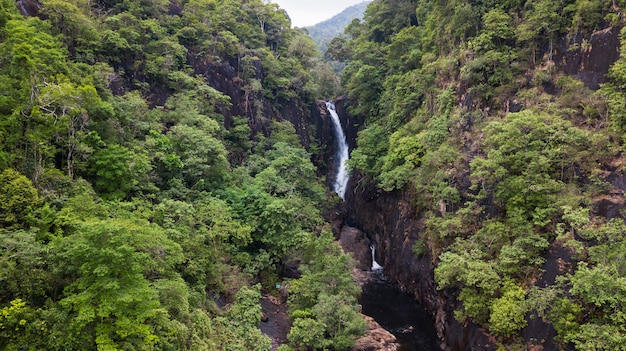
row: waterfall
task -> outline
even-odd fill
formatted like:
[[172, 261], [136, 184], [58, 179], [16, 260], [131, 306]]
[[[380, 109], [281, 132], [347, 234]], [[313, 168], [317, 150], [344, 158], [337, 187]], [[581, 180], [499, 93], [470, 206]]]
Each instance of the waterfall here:
[[375, 259], [375, 247], [372, 243], [370, 246], [372, 257], [372, 266], [371, 270], [374, 272], [381, 272], [383, 269], [383, 267], [377, 263], [377, 262]]
[[30, 15], [28, 10], [25, 6], [23, 2], [24, 1], [17, 1], [17, 4], [19, 8], [22, 15], [28, 16]]
[[333, 189], [342, 199], [345, 199], [345, 194], [349, 177], [347, 166], [347, 161], [349, 157], [349, 148], [346, 141], [345, 133], [343, 132], [339, 117], [336, 111], [334, 103], [329, 100], [326, 104], [328, 110], [332, 118], [334, 127], [335, 137], [337, 141], [337, 154], [338, 166], [336, 178]]

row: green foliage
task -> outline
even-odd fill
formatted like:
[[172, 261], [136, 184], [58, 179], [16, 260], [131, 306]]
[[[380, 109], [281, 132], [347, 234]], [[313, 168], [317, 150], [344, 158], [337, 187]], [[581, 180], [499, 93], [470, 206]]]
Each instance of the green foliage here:
[[428, 252], [428, 248], [427, 243], [424, 239], [419, 239], [413, 244], [412, 249], [413, 253], [418, 257], [422, 256]]
[[47, 347], [40, 338], [41, 332], [46, 330], [45, 322], [40, 319], [38, 313], [24, 301], [18, 298], [10, 301], [6, 306], [0, 308], [0, 346], [5, 350], [17, 351], [18, 350], [34, 350]]
[[64, 273], [75, 277], [75, 281], [64, 289], [64, 297], [59, 303], [60, 307], [68, 316], [67, 334], [65, 343], [75, 348], [85, 347], [94, 342], [101, 348], [141, 348], [156, 343], [159, 339], [150, 328], [150, 319], [156, 318], [159, 312], [159, 297], [145, 276], [160, 276], [160, 272], [179, 262], [181, 258], [180, 246], [168, 241], [159, 229], [146, 223], [136, 223], [120, 220], [87, 222], [79, 226], [80, 233], [61, 239], [55, 245], [54, 259], [65, 262]]
[[[14, 2], [0, 2], [0, 210], [0, 349], [246, 350], [272, 348], [257, 327], [260, 315], [258, 281], [265, 285], [278, 278], [277, 267], [288, 260], [302, 260], [302, 277], [289, 282], [294, 327], [289, 339], [295, 349], [347, 349], [364, 328], [354, 298], [358, 290], [348, 273], [352, 266], [324, 226], [321, 211], [328, 205], [311, 157], [300, 145], [300, 136], [280, 114], [311, 105], [318, 98], [340, 95], [336, 76], [318, 56], [309, 37], [291, 27], [287, 15], [275, 4], [257, 0], [126, 1], [43, 0], [40, 17], [21, 17]], [[581, 82], [555, 71], [553, 52], [559, 37], [568, 38], [571, 51], [589, 45], [583, 38], [606, 25], [621, 26], [624, 1], [575, 0], [567, 1], [423, 1], [393, 0], [372, 2], [362, 21], [353, 21], [345, 30], [349, 38], [334, 39], [328, 54], [346, 67], [342, 79], [350, 111], [368, 126], [359, 135], [350, 166], [386, 190], [399, 189], [413, 195], [415, 212], [424, 219], [425, 230], [415, 252], [431, 251], [438, 286], [462, 302], [455, 317], [483, 324], [504, 342], [517, 338], [529, 302], [558, 331], [560, 340], [582, 350], [623, 348], [624, 221], [599, 219], [595, 199], [612, 186], [607, 175], [618, 163], [607, 163], [620, 150], [625, 122], [623, 58], [617, 61], [600, 93], [593, 94]], [[575, 249], [578, 268], [555, 284], [525, 296], [526, 286], [537, 280], [546, 249], [561, 244]], [[219, 296], [231, 304], [220, 310], [212, 300]]]
[[130, 191], [136, 187], [151, 167], [144, 155], [138, 155], [125, 147], [114, 144], [96, 151], [89, 159], [89, 170], [94, 180], [94, 189], [99, 192], [103, 198], [110, 199], [123, 199], [127, 197]]
[[575, 171], [580, 165], [574, 155], [587, 147], [589, 140], [586, 132], [573, 126], [568, 122], [553, 116], [525, 111], [514, 114], [509, 114], [504, 122], [492, 122], [487, 128], [486, 143], [490, 149], [486, 158], [476, 158], [472, 163], [474, 185], [486, 194], [492, 193], [500, 206], [505, 208], [509, 217], [520, 216], [538, 225], [545, 222], [551, 212], [555, 211], [551, 197], [562, 190], [565, 181], [574, 181]]
[[311, 348], [318, 350], [324, 349], [325, 345], [324, 340], [324, 333], [326, 327], [323, 322], [310, 318], [297, 318], [294, 322], [288, 335], [289, 342], [298, 350], [307, 350]]
[[337, 350], [346, 350], [354, 345], [354, 340], [362, 335], [368, 329], [368, 325], [358, 311], [358, 305], [354, 298], [342, 294], [326, 296], [323, 292], [318, 298], [318, 302], [312, 309], [313, 313], [317, 316], [317, 320], [325, 325], [325, 333], [327, 346]]
[[504, 286], [504, 291], [501, 297], [495, 300], [491, 306], [491, 312], [489, 322], [491, 331], [502, 337], [509, 338], [517, 335], [519, 331], [527, 325], [525, 318], [526, 311], [523, 304], [525, 293], [521, 287], [513, 285]]
[[272, 121], [272, 132], [269, 139], [270, 144], [274, 145], [278, 143], [284, 143], [290, 146], [295, 147], [299, 147], [300, 143], [299, 135], [297, 135], [294, 126], [288, 121], [285, 120], [281, 121]]
[[348, 162], [351, 169], [355, 169], [364, 173], [370, 177], [374, 177], [379, 173], [376, 171], [382, 168], [383, 161], [380, 156], [387, 152], [388, 146], [387, 140], [388, 135], [383, 126], [375, 124], [359, 132], [359, 135], [357, 141], [357, 147], [351, 154], [351, 156]]
[[389, 149], [386, 155], [380, 176], [382, 188], [388, 191], [397, 188], [401, 188], [408, 179], [410, 179], [414, 169], [420, 165], [421, 161], [421, 157], [424, 153], [423, 147], [418, 136], [414, 136], [410, 135], [406, 136], [399, 131], [391, 135], [389, 139]]
[[[610, 70], [609, 80], [596, 94], [575, 77], [562, 73], [556, 58], [565, 39], [572, 53], [589, 49], [588, 39], [594, 31], [616, 24], [623, 5], [592, 0], [552, 1], [409, 1], [397, 0], [371, 3], [363, 21], [354, 21], [345, 29], [350, 39], [336, 39], [328, 54], [348, 61], [342, 79], [349, 100], [349, 111], [366, 122], [359, 133], [349, 166], [365, 176], [361, 186], [378, 186], [380, 191], [402, 190], [402, 195], [411, 199], [416, 218], [423, 219], [425, 229], [414, 247], [414, 254], [432, 253], [437, 285], [460, 302], [454, 316], [460, 321], [479, 323], [500, 339], [503, 349], [517, 342], [537, 293], [525, 293], [541, 277], [546, 251], [564, 249], [572, 254], [572, 268], [582, 259], [617, 280], [625, 270], [623, 250], [623, 214], [610, 213], [611, 221], [600, 218], [599, 201], [612, 187], [602, 175], [623, 148], [625, 76], [621, 57]], [[595, 305], [582, 297], [582, 270], [565, 280], [570, 264], [557, 273], [557, 284], [542, 290], [540, 317], [550, 321], [559, 333], [559, 340], [580, 349], [619, 347], [621, 322], [605, 322], [603, 313], [616, 315]], [[571, 296], [572, 290], [581, 295]]]
[[171, 129], [171, 137], [173, 148], [179, 156], [183, 164], [182, 174], [187, 185], [191, 187], [197, 187], [201, 189], [210, 189], [216, 187], [219, 183], [224, 181], [229, 167], [226, 156], [227, 152], [222, 143], [216, 138], [207, 133], [207, 130], [200, 129], [196, 126], [178, 125]]
[[1, 301], [11, 301], [12, 299], [19, 298], [30, 304], [41, 303], [49, 291], [51, 283], [49, 273], [46, 269], [46, 261], [48, 257], [47, 249], [45, 245], [37, 241], [36, 233], [32, 231], [14, 230], [2, 229], [0, 233], [0, 282], [2, 282], [3, 288], [0, 297]]
[[263, 351], [269, 351], [271, 348], [271, 340], [266, 336], [261, 334], [257, 326], [261, 321], [262, 314], [260, 305], [258, 303], [260, 297], [260, 286], [257, 285], [251, 288], [244, 287], [237, 293], [235, 303], [230, 309], [225, 317], [229, 322], [228, 326], [233, 328], [235, 334], [239, 334], [237, 340], [237, 344], [224, 344], [227, 350], [248, 350], [253, 349]]
[[36, 189], [28, 178], [11, 168], [6, 168], [0, 175], [0, 227], [19, 227], [25, 225], [29, 214], [41, 205], [41, 200]]
[[317, 240], [311, 240], [305, 249], [305, 254], [308, 264], [301, 267], [302, 277], [294, 281], [290, 285], [289, 305], [294, 324], [289, 334], [290, 343], [297, 349], [303, 350], [308, 348], [319, 349], [331, 348], [339, 350], [345, 350], [352, 346], [355, 339], [363, 334], [367, 328], [367, 324], [358, 312], [356, 295], [359, 290], [352, 279], [349, 273], [353, 264], [337, 244], [333, 242], [332, 235], [325, 230]]
[[610, 264], [591, 267], [584, 263], [580, 263], [575, 273], [561, 280], [562, 284], [534, 292], [534, 297], [541, 315], [552, 323], [559, 334], [561, 340], [572, 343], [579, 350], [600, 350], [621, 349], [624, 338], [623, 328], [624, 322], [624, 302], [620, 291], [624, 289], [624, 279]]
[[299, 310], [313, 307], [317, 303], [319, 295], [323, 293], [329, 295], [333, 295], [342, 292], [348, 295], [356, 296], [358, 292], [358, 287], [354, 283], [349, 273], [354, 263], [351, 261], [350, 257], [342, 253], [341, 249], [337, 244], [333, 242], [332, 234], [327, 231], [323, 231], [318, 239], [309, 241], [305, 249], [305, 258], [308, 263], [302, 267], [302, 277], [292, 283], [290, 287], [290, 307], [294, 310]]
[[[0, 1], [0, 143], [0, 283], [0, 348], [10, 350], [269, 350], [272, 342], [257, 329], [261, 317], [259, 288], [250, 284], [279, 279], [276, 267], [289, 258], [312, 264], [314, 257], [303, 258], [305, 248], [330, 242], [318, 237], [324, 225], [321, 213], [327, 202], [325, 191], [294, 127], [277, 113], [310, 106], [320, 95], [337, 96], [338, 79], [327, 64], [321, 61], [309, 36], [291, 28], [287, 15], [277, 5], [257, 0], [233, 1], [194, 0], [172, 5], [164, 0], [122, 1], [43, 0], [39, 17], [21, 17], [15, 2]], [[323, 331], [324, 345], [348, 345], [355, 336], [355, 326], [330, 323]], [[353, 319], [355, 287], [346, 271], [328, 293], [350, 295], [343, 309]], [[328, 265], [350, 270], [346, 256]], [[325, 245], [314, 259], [328, 260]], [[220, 298], [230, 304], [220, 310], [213, 301]]]

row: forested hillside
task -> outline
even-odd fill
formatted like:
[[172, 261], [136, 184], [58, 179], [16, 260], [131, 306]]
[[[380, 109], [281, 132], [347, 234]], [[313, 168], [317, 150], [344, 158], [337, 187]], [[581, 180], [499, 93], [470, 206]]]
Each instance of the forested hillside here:
[[[359, 177], [351, 200], [365, 204], [388, 203], [389, 217], [402, 211], [403, 221], [415, 220], [421, 231], [391, 232], [401, 224], [389, 224], [389, 234], [380, 224], [377, 240], [388, 253], [385, 268], [395, 266], [411, 269], [411, 262], [392, 262], [402, 248], [389, 243], [412, 243], [415, 264], [434, 268], [435, 298], [423, 300], [435, 307], [442, 337], [451, 319], [441, 301], [454, 301], [453, 318], [466, 327], [477, 326], [493, 337], [491, 347], [510, 350], [537, 349], [626, 350], [626, 229], [624, 207], [624, 147], [626, 88], [626, 55], [619, 56], [619, 32], [624, 26], [625, 1], [580, 0], [446, 1], [388, 0], [370, 3], [362, 22], [353, 22], [347, 29], [348, 39], [336, 39], [327, 54], [348, 63], [343, 79], [352, 115], [365, 118], [366, 129], [361, 130], [349, 164]], [[403, 286], [428, 286], [428, 276], [413, 276], [401, 282]], [[408, 199], [411, 209], [398, 209], [387, 199]], [[352, 213], [358, 225], [368, 226], [368, 217]]]
[[[284, 10], [262, 0], [0, 0], [0, 350], [346, 350], [367, 327], [356, 305], [358, 289], [349, 274], [354, 263], [337, 245], [323, 215], [340, 202], [322, 184], [326, 145], [319, 140], [319, 126], [312, 121], [317, 99], [345, 94], [352, 119], [345, 125], [360, 130], [351, 158], [352, 188], [346, 195], [349, 222], [372, 235], [389, 279], [414, 294], [433, 313], [442, 345], [462, 333], [451, 349], [477, 348], [472, 337], [480, 333], [483, 349], [519, 350], [526, 349], [626, 350], [626, 162], [623, 157], [626, 126], [626, 65], [625, 0], [480, 0], [476, 1], [376, 0], [368, 6], [363, 20], [350, 23], [345, 36], [332, 40], [325, 57], [347, 64], [340, 83], [315, 48], [312, 38], [293, 28]], [[286, 341], [272, 340], [260, 332], [261, 294], [287, 295], [292, 326]]]
[[[331, 95], [337, 82], [331, 70], [320, 61], [311, 38], [293, 29], [286, 14], [275, 5], [258, 0], [120, 1], [55, 0], [27, 1], [0, 0], [0, 350], [269, 350], [275, 342], [259, 331], [261, 290], [279, 296], [277, 284], [287, 285], [293, 325], [288, 341], [295, 349], [317, 348], [346, 349], [367, 326], [356, 308], [357, 288], [350, 277], [351, 261], [334, 242], [329, 226], [322, 220], [322, 212], [338, 201], [324, 190], [308, 151], [316, 152], [314, 125], [301, 126], [299, 135], [291, 123], [307, 121], [317, 98]], [[299, 269], [282, 275], [283, 265]]]

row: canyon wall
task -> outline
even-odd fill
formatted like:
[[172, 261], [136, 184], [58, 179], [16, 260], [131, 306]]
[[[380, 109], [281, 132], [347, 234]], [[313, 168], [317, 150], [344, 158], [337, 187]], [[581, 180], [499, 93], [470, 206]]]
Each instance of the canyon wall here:
[[[396, 287], [414, 296], [433, 316], [443, 350], [496, 350], [496, 340], [479, 326], [462, 324], [454, 319], [453, 312], [456, 308], [455, 291], [437, 290], [433, 271], [436, 265], [430, 249], [419, 256], [413, 252], [413, 245], [423, 237], [423, 216], [416, 211], [415, 201], [421, 195], [407, 190], [386, 192], [367, 182], [358, 174], [353, 174], [346, 195], [346, 213], [345, 224], [359, 229], [366, 233], [377, 246], [377, 260], [385, 269], [385, 274]], [[619, 28], [610, 27], [596, 32], [584, 44], [572, 46], [572, 42], [582, 42], [581, 37], [574, 40], [564, 37], [555, 45], [551, 57], [557, 70], [580, 79], [588, 88], [595, 89], [606, 80], [606, 74], [611, 66], [619, 57]], [[618, 161], [604, 167], [604, 177], [613, 187], [606, 194], [594, 200], [593, 211], [595, 215], [610, 218], [619, 215], [619, 211], [625, 207], [623, 196], [626, 184], [621, 166], [623, 162]], [[536, 283], [541, 286], [554, 283], [555, 276], [573, 268], [571, 252], [557, 244], [552, 244], [545, 256], [544, 273]], [[552, 326], [538, 319], [527, 318], [528, 324], [522, 333], [527, 343], [539, 350], [557, 349], [553, 339], [555, 332]], [[355, 147], [356, 133], [364, 121], [348, 116], [346, 107], [347, 101], [342, 100], [337, 103], [346, 131], [351, 148]]]
[[453, 314], [455, 307], [454, 297], [446, 291], [437, 291], [433, 271], [435, 265], [430, 250], [418, 257], [412, 249], [416, 241], [420, 239], [423, 227], [422, 220], [412, 204], [412, 196], [420, 196], [406, 191], [383, 192], [370, 185], [362, 185], [360, 175], [354, 175], [351, 179], [351, 192], [347, 196], [348, 212], [345, 224], [356, 227], [367, 233], [377, 246], [377, 260], [384, 268], [385, 274], [395, 286], [415, 297], [433, 317], [442, 349], [447, 350], [495, 350], [494, 340], [475, 325], [462, 325], [454, 319]]

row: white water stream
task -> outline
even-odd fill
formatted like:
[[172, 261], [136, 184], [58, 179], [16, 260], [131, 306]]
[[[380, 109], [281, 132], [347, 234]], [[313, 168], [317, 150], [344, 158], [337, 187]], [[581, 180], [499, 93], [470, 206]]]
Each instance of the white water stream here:
[[345, 200], [345, 195], [349, 178], [349, 173], [347, 167], [347, 161], [349, 157], [349, 148], [347, 143], [345, 134], [342, 129], [341, 123], [333, 102], [329, 100], [326, 105], [332, 119], [334, 127], [335, 137], [337, 141], [337, 154], [336, 154], [338, 165], [336, 178], [333, 189], [341, 198]]
[[381, 272], [383, 269], [383, 267], [376, 261], [375, 256], [375, 247], [374, 245], [370, 245], [371, 252], [372, 256], [372, 266], [371, 268], [372, 272]]

